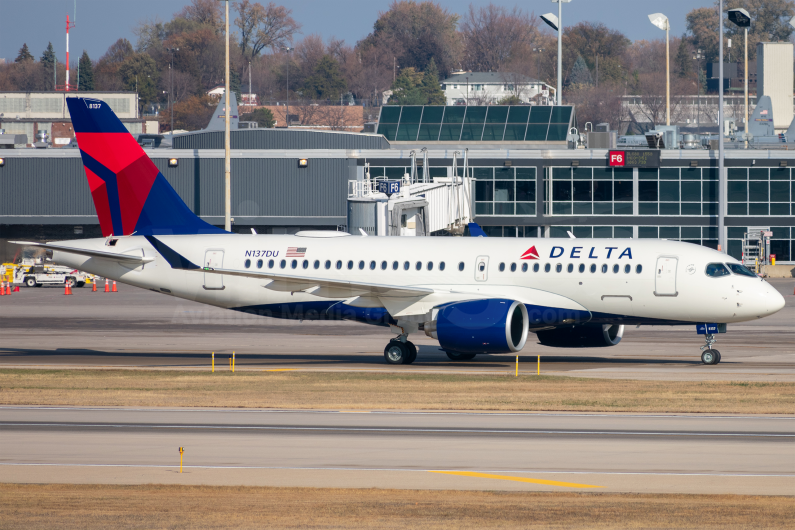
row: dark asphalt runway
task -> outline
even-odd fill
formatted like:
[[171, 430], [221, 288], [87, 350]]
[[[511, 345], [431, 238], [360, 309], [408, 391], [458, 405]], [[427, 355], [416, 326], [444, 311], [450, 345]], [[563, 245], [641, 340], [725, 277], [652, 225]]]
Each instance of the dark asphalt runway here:
[[[596, 414], [450, 413], [311, 411], [117, 409], [37, 407], [0, 407], [1, 446], [0, 467], [4, 482], [87, 483], [151, 483], [445, 489], [469, 489], [696, 493], [795, 494], [795, 417]], [[185, 447], [183, 474], [179, 474], [179, 446]]]

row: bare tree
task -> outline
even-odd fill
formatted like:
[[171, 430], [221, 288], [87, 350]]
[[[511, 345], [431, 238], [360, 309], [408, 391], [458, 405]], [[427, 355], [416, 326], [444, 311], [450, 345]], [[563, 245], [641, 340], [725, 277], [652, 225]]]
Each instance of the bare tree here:
[[244, 0], [234, 4], [239, 16], [234, 20], [240, 31], [240, 48], [243, 56], [249, 60], [259, 55], [262, 50], [266, 48], [277, 49], [283, 47], [292, 42], [293, 36], [301, 27], [290, 15], [292, 11], [282, 6], [278, 6], [271, 2], [266, 6], [256, 3], [252, 3], [248, 0]]
[[476, 9], [472, 4], [461, 22], [461, 32], [464, 43], [464, 56], [463, 63], [466, 68], [479, 71], [498, 71], [520, 51], [530, 47], [537, 32], [538, 19], [533, 15], [529, 15], [516, 7], [509, 11], [506, 7], [491, 4]]

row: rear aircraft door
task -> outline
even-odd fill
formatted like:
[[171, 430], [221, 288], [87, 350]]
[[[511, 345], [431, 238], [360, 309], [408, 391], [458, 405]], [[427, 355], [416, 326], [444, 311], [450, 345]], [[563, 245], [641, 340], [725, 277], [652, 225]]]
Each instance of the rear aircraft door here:
[[[206, 249], [203, 268], [219, 269], [223, 268], [223, 264], [224, 250], [207, 250]], [[224, 289], [223, 280], [223, 275], [204, 272], [204, 288], [208, 290], [219, 290]]]
[[655, 290], [654, 294], [657, 296], [677, 296], [676, 283], [676, 273], [678, 257], [666, 257], [662, 256], [657, 259], [655, 275]]
[[488, 274], [488, 270], [489, 256], [478, 256], [476, 261], [475, 272], [475, 280], [481, 282], [487, 281]]

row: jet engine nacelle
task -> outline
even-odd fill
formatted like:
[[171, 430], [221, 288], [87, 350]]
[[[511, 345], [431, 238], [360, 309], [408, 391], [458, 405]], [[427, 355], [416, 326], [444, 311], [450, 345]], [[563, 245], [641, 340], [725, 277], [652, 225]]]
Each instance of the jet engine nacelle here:
[[538, 331], [537, 336], [540, 343], [546, 346], [575, 348], [580, 347], [605, 347], [617, 345], [623, 339], [624, 325], [598, 324], [585, 324], [573, 326], [560, 327], [555, 329]]
[[507, 299], [484, 299], [447, 304], [433, 309], [431, 321], [424, 323], [425, 334], [438, 340], [442, 348], [448, 352], [480, 354], [485, 353], [511, 353], [520, 351], [526, 343], [528, 330], [528, 313], [523, 303]]

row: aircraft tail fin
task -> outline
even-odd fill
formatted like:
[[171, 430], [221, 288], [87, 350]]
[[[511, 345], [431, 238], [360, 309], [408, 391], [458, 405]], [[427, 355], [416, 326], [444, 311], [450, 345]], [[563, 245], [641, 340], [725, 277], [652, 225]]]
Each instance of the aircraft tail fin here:
[[487, 237], [487, 235], [483, 229], [475, 222], [469, 222], [468, 226], [470, 237]]
[[190, 210], [111, 109], [107, 103], [99, 100], [77, 97], [66, 99], [67, 104], [103, 236], [116, 235], [131, 235], [223, 233], [223, 231], [203, 221]]
[[770, 97], [765, 95], [758, 98], [758, 101], [753, 113], [749, 120], [748, 131], [756, 138], [758, 137], [775, 136], [775, 132], [773, 118], [772, 102]]
[[[225, 131], [225, 95], [222, 95], [219, 103], [206, 129], [208, 131]], [[236, 96], [232, 91], [230, 99], [230, 130], [237, 130], [239, 126], [238, 106]]]

